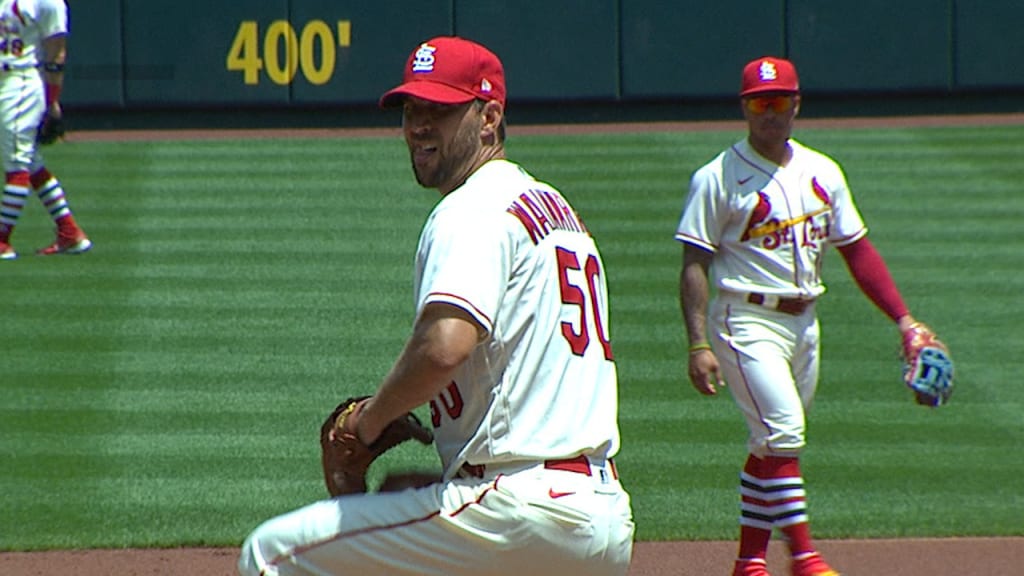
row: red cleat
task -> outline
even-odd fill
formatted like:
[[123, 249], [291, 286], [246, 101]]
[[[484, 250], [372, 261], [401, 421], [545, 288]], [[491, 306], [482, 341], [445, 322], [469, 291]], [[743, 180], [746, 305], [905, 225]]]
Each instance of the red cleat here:
[[16, 259], [18, 255], [11, 245], [6, 242], [0, 241], [0, 260], [11, 260]]
[[840, 574], [831, 568], [816, 551], [811, 553], [803, 554], [792, 559], [791, 572], [793, 576], [840, 576]]
[[70, 234], [65, 234], [59, 231], [55, 243], [36, 251], [40, 255], [50, 255], [63, 254], [72, 255], [84, 253], [91, 249], [92, 245], [91, 241], [79, 229]]
[[766, 560], [759, 558], [743, 559], [736, 560], [732, 576], [770, 576], [766, 566]]

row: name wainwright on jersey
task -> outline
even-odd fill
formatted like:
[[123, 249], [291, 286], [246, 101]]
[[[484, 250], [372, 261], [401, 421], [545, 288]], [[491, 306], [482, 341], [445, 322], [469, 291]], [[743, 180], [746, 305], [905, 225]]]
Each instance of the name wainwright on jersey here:
[[534, 244], [538, 243], [554, 230], [559, 230], [589, 234], [589, 230], [584, 225], [573, 210], [562, 197], [547, 190], [531, 189], [519, 196], [518, 200], [512, 203], [506, 211], [517, 217], [525, 228]]

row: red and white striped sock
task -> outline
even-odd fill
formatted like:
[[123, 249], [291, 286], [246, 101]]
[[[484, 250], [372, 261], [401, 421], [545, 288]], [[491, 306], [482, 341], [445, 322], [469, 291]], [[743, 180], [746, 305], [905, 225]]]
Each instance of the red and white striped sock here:
[[68, 219], [72, 214], [63, 189], [59, 181], [44, 167], [31, 175], [30, 179], [32, 187], [52, 219], [62, 230], [66, 228], [73, 229], [75, 225], [72, 217], [70, 221]]
[[769, 510], [768, 494], [763, 482], [761, 470], [762, 460], [753, 455], [749, 455], [741, 475], [741, 483], [740, 487], [741, 503], [739, 559], [764, 559], [767, 555], [767, 550], [772, 533], [774, 519]]
[[762, 471], [770, 488], [774, 525], [785, 535], [792, 555], [796, 556], [814, 551], [807, 512], [806, 494], [798, 457], [787, 457], [769, 456], [764, 459]]
[[30, 179], [27, 171], [6, 172], [6, 178], [2, 196], [0, 200], [0, 242], [9, 243], [10, 237], [25, 206], [29, 193]]
[[798, 458], [790, 457], [769, 456], [762, 459], [750, 454], [741, 477], [741, 517], [740, 558], [765, 558], [773, 528], [778, 528], [786, 537], [792, 556], [814, 552], [807, 514], [806, 495]]

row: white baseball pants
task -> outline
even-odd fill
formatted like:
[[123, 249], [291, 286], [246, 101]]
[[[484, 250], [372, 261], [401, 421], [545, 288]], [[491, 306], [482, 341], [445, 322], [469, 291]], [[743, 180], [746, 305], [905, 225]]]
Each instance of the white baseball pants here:
[[256, 529], [244, 543], [238, 567], [242, 575], [476, 576], [485, 575], [533, 576], [574, 574], [625, 576], [631, 559], [634, 528], [628, 494], [608, 470], [593, 464], [594, 475], [547, 469], [541, 465], [490, 470], [485, 479], [459, 478], [424, 488], [399, 492], [351, 495], [318, 502], [270, 520]]

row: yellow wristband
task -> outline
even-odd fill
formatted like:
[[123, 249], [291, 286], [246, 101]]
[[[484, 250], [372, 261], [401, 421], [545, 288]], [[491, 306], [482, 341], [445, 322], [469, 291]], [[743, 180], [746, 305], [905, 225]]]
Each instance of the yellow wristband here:
[[712, 350], [710, 344], [706, 343], [702, 343], [690, 346], [689, 353], [692, 354], [704, 350]]

